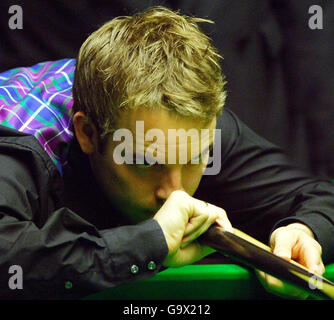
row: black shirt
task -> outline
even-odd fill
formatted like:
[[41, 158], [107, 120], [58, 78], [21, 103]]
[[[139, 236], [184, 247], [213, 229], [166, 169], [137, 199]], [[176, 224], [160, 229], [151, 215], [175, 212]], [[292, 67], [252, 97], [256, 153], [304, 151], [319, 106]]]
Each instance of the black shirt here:
[[[90, 169], [87, 157], [82, 152], [76, 140], [72, 143], [67, 167], [62, 178], [48, 155], [33, 136], [0, 126], [0, 177], [1, 181], [0, 208], [0, 298], [78, 298], [120, 284], [153, 276], [161, 269], [168, 250], [161, 228], [152, 218], [138, 225], [130, 225], [103, 195], [98, 187]], [[330, 180], [314, 177], [292, 166], [279, 148], [255, 134], [230, 111], [226, 108], [217, 123], [217, 128], [221, 129], [221, 169], [218, 175], [204, 175], [194, 196], [224, 208], [232, 225], [266, 243], [273, 229], [294, 222], [300, 222], [309, 226], [322, 246], [324, 263], [334, 262], [334, 188]], [[11, 290], [8, 286], [10, 265], [20, 265], [23, 271], [23, 290]], [[158, 267], [149, 271], [148, 264], [152, 260]], [[138, 267], [138, 273], [132, 273], [130, 268], [134, 265]], [[65, 288], [68, 281], [73, 285], [70, 290]]]

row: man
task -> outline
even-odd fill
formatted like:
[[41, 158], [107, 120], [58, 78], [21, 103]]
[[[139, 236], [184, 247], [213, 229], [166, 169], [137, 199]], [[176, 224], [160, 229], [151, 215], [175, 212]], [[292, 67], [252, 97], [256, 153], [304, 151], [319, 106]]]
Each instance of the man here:
[[[23, 290], [8, 290], [8, 279], [1, 280], [0, 287], [2, 297], [72, 298], [84, 296], [111, 286], [152, 276], [165, 267], [173, 267], [191, 263], [213, 252], [211, 248], [202, 245], [195, 240], [214, 223], [233, 232], [232, 225], [264, 241], [270, 241], [274, 253], [300, 262], [313, 271], [322, 275], [325, 263], [333, 261], [334, 251], [332, 239], [334, 234], [334, 189], [330, 181], [315, 179], [292, 167], [277, 148], [251, 131], [228, 109], [223, 109], [225, 94], [218, 54], [206, 36], [199, 30], [197, 23], [207, 20], [185, 17], [160, 6], [130, 17], [120, 17], [108, 22], [89, 37], [81, 47], [77, 61], [66, 59], [8, 71], [0, 74], [1, 96], [0, 114], [2, 126], [0, 143], [1, 183], [0, 205], [1, 219], [0, 264], [1, 274], [7, 274], [11, 265], [21, 266], [24, 273]], [[171, 130], [189, 132], [193, 139], [169, 140]], [[206, 174], [210, 149], [213, 153], [211, 164], [219, 169], [215, 174]], [[71, 290], [65, 289], [68, 282], [72, 284]], [[73, 101], [71, 96], [73, 74]]]

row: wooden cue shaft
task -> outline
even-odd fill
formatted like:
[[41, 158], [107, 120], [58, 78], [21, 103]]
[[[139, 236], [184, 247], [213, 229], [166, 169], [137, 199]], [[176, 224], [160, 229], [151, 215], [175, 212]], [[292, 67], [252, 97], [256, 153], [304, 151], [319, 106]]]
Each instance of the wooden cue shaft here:
[[306, 291], [311, 295], [322, 298], [329, 299], [334, 299], [334, 283], [322, 277], [311, 272], [304, 267], [293, 261], [288, 261], [273, 254], [269, 247], [237, 229], [234, 229], [234, 233], [228, 232], [213, 224], [199, 239], [200, 243], [207, 245], [228, 256], [250, 267], [259, 269], [273, 276], [291, 283]]

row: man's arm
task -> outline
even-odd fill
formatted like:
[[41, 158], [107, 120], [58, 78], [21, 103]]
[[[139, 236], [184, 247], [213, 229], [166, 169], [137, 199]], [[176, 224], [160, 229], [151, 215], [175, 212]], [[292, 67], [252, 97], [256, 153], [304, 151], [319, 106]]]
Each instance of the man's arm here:
[[[139, 225], [122, 227], [100, 231], [68, 208], [56, 208], [52, 195], [60, 178], [57, 179], [57, 171], [43, 150], [38, 151], [40, 146], [33, 136], [13, 136], [0, 139], [0, 275], [0, 294], [2, 298], [19, 297], [30, 298], [77, 298], [118, 284], [153, 276], [160, 268], [168, 253], [168, 249], [161, 226], [153, 219]], [[8, 271], [11, 265], [20, 265], [23, 271], [23, 290], [11, 290], [8, 285], [9, 275]], [[150, 261], [155, 262], [156, 268], [147, 268]], [[71, 289], [66, 289], [65, 284], [69, 281], [73, 284]]]

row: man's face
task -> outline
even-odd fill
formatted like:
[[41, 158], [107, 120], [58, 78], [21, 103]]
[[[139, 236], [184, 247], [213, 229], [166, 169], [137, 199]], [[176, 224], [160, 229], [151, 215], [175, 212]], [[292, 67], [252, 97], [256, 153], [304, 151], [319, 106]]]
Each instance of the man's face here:
[[[89, 156], [91, 167], [98, 182], [109, 199], [116, 208], [127, 216], [133, 223], [137, 223], [153, 216], [172, 192], [176, 190], [184, 190], [190, 195], [194, 194], [199, 184], [206, 166], [200, 158], [208, 156], [208, 150], [212, 146], [214, 137], [213, 130], [216, 125], [216, 117], [209, 125], [205, 125], [200, 122], [189, 118], [178, 117], [164, 110], [155, 110], [139, 109], [135, 111], [124, 111], [118, 122], [117, 129], [127, 129], [126, 133], [131, 133], [131, 144], [126, 146], [133, 146], [131, 156], [133, 164], [128, 163], [119, 164], [120, 150], [120, 144], [124, 143], [126, 139], [117, 142], [112, 134], [108, 139], [103, 154], [96, 152]], [[182, 129], [191, 134], [187, 139], [168, 139], [172, 137], [170, 129]], [[148, 134], [157, 132], [157, 128], [160, 134], [159, 139], [156, 135], [151, 141]], [[139, 154], [147, 160], [141, 164], [135, 159]], [[208, 129], [209, 134], [203, 135], [201, 129]], [[157, 164], [152, 164], [150, 159], [158, 160]], [[195, 158], [200, 161], [195, 162]], [[160, 135], [164, 136], [163, 140]]]

